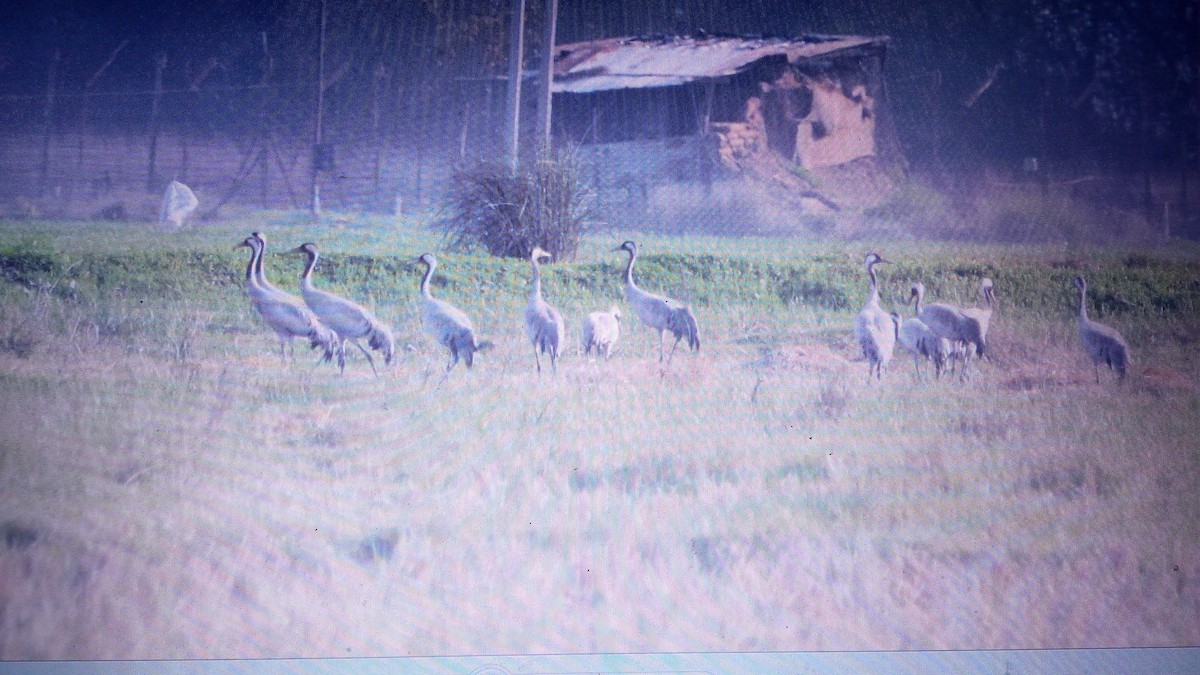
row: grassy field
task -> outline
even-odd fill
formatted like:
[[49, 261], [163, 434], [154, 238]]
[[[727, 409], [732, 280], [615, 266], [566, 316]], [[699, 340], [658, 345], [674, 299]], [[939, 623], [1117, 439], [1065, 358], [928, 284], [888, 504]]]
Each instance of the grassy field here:
[[[586, 240], [577, 261], [545, 269], [544, 292], [567, 316], [570, 346], [557, 375], [537, 377], [520, 321], [528, 280], [528, 263], [441, 252], [437, 235], [388, 220], [310, 223], [297, 215], [270, 214], [168, 234], [141, 225], [0, 222], [0, 658], [152, 658], [462, 654], [532, 652], [1029, 648], [1200, 644], [1200, 249], [1193, 245], [1122, 249], [676, 237], [619, 232]], [[306, 352], [286, 366], [240, 287], [248, 251], [230, 249], [254, 228], [268, 233], [274, 253], [312, 239], [324, 252], [316, 284], [368, 304], [397, 330], [398, 356], [379, 378], [352, 352], [345, 377]], [[874, 249], [898, 263], [880, 270], [885, 305], [899, 309], [909, 280], [921, 279], [932, 297], [971, 304], [980, 275], [993, 277], [1000, 307], [992, 322], [991, 357], [969, 381], [916, 382], [910, 358], [898, 357], [881, 383], [867, 383], [867, 366], [851, 343], [852, 321], [866, 294], [861, 256]], [[634, 319], [620, 292], [622, 255], [608, 251], [626, 237], [640, 241], [639, 283], [694, 303], [704, 348], [658, 368], [656, 338]], [[496, 348], [441, 381], [445, 356], [418, 327], [416, 256], [427, 249], [442, 256], [434, 293], [463, 307]], [[1097, 384], [1077, 342], [1071, 277], [1081, 271], [1089, 277], [1093, 316], [1122, 330], [1136, 361], [1128, 382]], [[611, 362], [584, 359], [577, 348], [581, 316], [617, 301], [624, 309], [623, 335]], [[294, 291], [300, 260], [271, 254], [267, 274]]]

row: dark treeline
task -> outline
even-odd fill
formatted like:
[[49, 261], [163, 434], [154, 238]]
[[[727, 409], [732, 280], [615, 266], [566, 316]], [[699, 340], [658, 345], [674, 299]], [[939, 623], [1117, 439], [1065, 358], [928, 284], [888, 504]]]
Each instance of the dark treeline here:
[[[649, 33], [772, 35], [863, 34], [891, 36], [886, 72], [889, 102], [904, 152], [913, 168], [946, 176], [983, 166], [1016, 172], [1028, 156], [1062, 175], [1090, 171], [1117, 173], [1194, 169], [1200, 139], [1200, 19], [1191, 0], [1132, 2], [1125, 0], [932, 0], [878, 4], [856, 0], [671, 0], [560, 0], [558, 43]], [[51, 124], [67, 133], [80, 122], [71, 98], [92, 93], [87, 122], [93, 128], [145, 127], [157, 64], [163, 58], [161, 120], [165, 127], [187, 132], [253, 133], [265, 122], [299, 136], [312, 129], [320, 3], [313, 0], [234, 1], [94, 4], [80, 0], [25, 0], [0, 11], [0, 93], [5, 101], [0, 120], [8, 130], [34, 129], [45, 122], [47, 84], [53, 79], [58, 101]], [[510, 2], [473, 0], [348, 0], [327, 3], [325, 118], [330, 139], [374, 137], [434, 152], [452, 150], [463, 156], [493, 154], [501, 122]], [[527, 0], [526, 67], [538, 68], [545, 0]]]

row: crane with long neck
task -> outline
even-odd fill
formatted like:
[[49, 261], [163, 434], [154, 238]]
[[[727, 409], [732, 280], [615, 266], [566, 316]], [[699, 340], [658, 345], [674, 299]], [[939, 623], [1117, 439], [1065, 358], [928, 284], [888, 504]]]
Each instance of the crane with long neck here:
[[660, 355], [659, 362], [663, 362], [665, 349], [665, 333], [670, 330], [675, 339], [670, 355], [665, 357], [668, 365], [681, 340], [686, 339], [690, 350], [700, 351], [700, 340], [698, 326], [695, 315], [689, 306], [671, 298], [645, 291], [638, 287], [634, 280], [633, 270], [638, 254], [638, 246], [632, 241], [625, 241], [613, 251], [627, 251], [629, 257], [624, 274], [627, 300], [634, 307], [634, 312], [642, 322], [658, 332], [659, 336]]
[[301, 299], [274, 288], [263, 285], [259, 276], [264, 241], [252, 235], [234, 248], [248, 247], [252, 252], [246, 270], [246, 289], [256, 309], [279, 339], [281, 359], [286, 361], [289, 350], [294, 358], [293, 338], [298, 337], [308, 338], [312, 348], [323, 350], [321, 362], [331, 361], [339, 351], [340, 342], [335, 332], [323, 324], [315, 314], [307, 308]]
[[869, 253], [865, 258], [866, 269], [869, 279], [869, 291], [867, 301], [855, 320], [854, 337], [868, 363], [868, 382], [873, 374], [877, 380], [881, 379], [883, 371], [891, 360], [898, 333], [898, 317], [883, 310], [880, 306], [878, 280], [875, 268], [877, 264], [889, 262], [876, 253]]
[[546, 302], [542, 294], [541, 275], [538, 259], [551, 257], [550, 253], [535, 245], [529, 257], [532, 269], [531, 290], [524, 318], [526, 330], [534, 349], [537, 372], [541, 373], [540, 354], [545, 352], [549, 356], [552, 368], [556, 373], [556, 365], [564, 339], [565, 327], [563, 319], [558, 310]]
[[418, 262], [425, 264], [427, 268], [420, 284], [423, 322], [426, 331], [440, 344], [449, 350], [450, 359], [445, 372], [448, 374], [462, 357], [469, 369], [472, 365], [474, 353], [490, 347], [489, 342], [477, 342], [472, 322], [464, 312], [447, 302], [433, 297], [430, 288], [430, 283], [437, 265], [437, 258], [432, 253], [425, 253], [418, 258]]
[[372, 356], [359, 340], [365, 338], [372, 350], [377, 350], [383, 355], [385, 364], [389, 364], [393, 358], [395, 343], [391, 330], [371, 312], [354, 302], [332, 293], [316, 288], [312, 281], [312, 274], [319, 259], [319, 252], [314, 243], [306, 242], [290, 252], [307, 256], [307, 262], [300, 278], [301, 294], [306, 304], [323, 322], [337, 333], [340, 340], [339, 369], [344, 373], [345, 361], [345, 344], [348, 339], [364, 354], [374, 374], [378, 375]]
[[1118, 381], [1124, 381], [1131, 358], [1129, 347], [1122, 335], [1114, 328], [1092, 320], [1088, 317], [1086, 304], [1087, 284], [1083, 276], [1075, 276], [1074, 283], [1079, 292], [1078, 328], [1081, 345], [1093, 364], [1096, 382], [1100, 382], [1100, 364], [1106, 364], [1117, 373]]

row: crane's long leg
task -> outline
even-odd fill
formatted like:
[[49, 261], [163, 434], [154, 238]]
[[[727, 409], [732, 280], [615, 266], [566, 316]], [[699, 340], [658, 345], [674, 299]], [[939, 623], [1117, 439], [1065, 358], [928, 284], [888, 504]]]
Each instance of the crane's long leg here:
[[665, 329], [659, 329], [660, 343], [660, 357], [659, 362], [662, 363], [664, 359], [665, 347]]
[[538, 341], [535, 339], [533, 348], [535, 359], [537, 373], [540, 375], [541, 371], [540, 362], [540, 357], [538, 345]]
[[339, 338], [337, 350], [337, 361], [340, 374], [344, 375], [345, 361], [345, 340]]
[[677, 348], [678, 345], [682, 339], [682, 335], [678, 335], [676, 339], [671, 351], [667, 359], [667, 364], [669, 365]]
[[[368, 350], [363, 347], [357, 340], [352, 340], [353, 344], [360, 349], [368, 361], [368, 362], [372, 369], [374, 375], [378, 377], [378, 374], [371, 355]], [[342, 350], [344, 351], [344, 343], [343, 342]], [[344, 359], [344, 353], [342, 358]]]

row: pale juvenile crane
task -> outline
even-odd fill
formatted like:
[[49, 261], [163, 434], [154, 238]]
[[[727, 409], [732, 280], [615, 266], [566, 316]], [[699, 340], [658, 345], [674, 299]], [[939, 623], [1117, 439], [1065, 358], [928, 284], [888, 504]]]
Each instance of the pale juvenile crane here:
[[468, 368], [472, 367], [474, 353], [490, 347], [490, 343], [476, 341], [473, 325], [465, 313], [447, 302], [434, 298], [429, 291], [430, 282], [438, 262], [433, 254], [425, 253], [417, 260], [427, 266], [427, 270], [421, 281], [420, 288], [423, 321], [426, 331], [450, 351], [450, 359], [445, 372], [448, 374], [458, 362], [460, 357], [464, 360]]
[[675, 339], [671, 354], [665, 358], [668, 365], [680, 341], [686, 338], [689, 348], [695, 351], [700, 350], [700, 340], [696, 319], [690, 307], [676, 300], [644, 291], [637, 286], [633, 277], [633, 269], [638, 252], [636, 244], [632, 241], [626, 241], [613, 251], [626, 251], [630, 257], [624, 275], [627, 299], [634, 309], [635, 313], [642, 322], [658, 331], [660, 339], [660, 364], [664, 359], [664, 351], [665, 331], [671, 331]]
[[253, 251], [246, 272], [246, 290], [258, 312], [277, 335], [280, 343], [280, 357], [286, 361], [289, 350], [295, 358], [292, 340], [296, 337], [308, 338], [312, 348], [323, 350], [321, 362], [331, 361], [337, 352], [340, 342], [335, 332], [323, 324], [315, 314], [307, 308], [301, 299], [274, 288], [261, 286], [257, 273], [263, 252], [263, 240], [252, 235], [234, 248], [248, 247]]
[[606, 360], [610, 358], [612, 349], [619, 339], [621, 314], [618, 306], [614, 305], [606, 312], [598, 311], [589, 313], [583, 324], [582, 337], [582, 343], [585, 355], [590, 355], [592, 348], [596, 349], [598, 355], [602, 354]]
[[545, 301], [542, 295], [539, 259], [553, 257], [547, 251], [535, 246], [530, 255], [530, 261], [532, 268], [531, 291], [524, 317], [526, 330], [534, 349], [537, 372], [541, 372], [540, 353], [548, 353], [553, 371], [556, 371], [556, 364], [560, 349], [564, 342], [565, 328], [563, 319], [558, 310]]
[[[917, 316], [904, 318], [899, 328], [898, 339], [902, 346], [913, 355], [918, 380], [921, 376], [921, 361], [933, 361], [936, 377], [940, 378], [947, 361], [953, 353], [950, 341], [937, 335]], [[916, 300], [915, 314], [920, 315], [925, 287], [919, 282], [914, 282], [910, 288], [909, 304]]]
[[[980, 337], [986, 342], [990, 319], [996, 306], [993, 283], [990, 278], [985, 277], [980, 281], [979, 294], [983, 302], [984, 307], [974, 307], [962, 309], [963, 314], [977, 322], [979, 326]], [[956, 351], [958, 356], [965, 359], [968, 354], [968, 343], [960, 343], [961, 349]]]
[[345, 344], [348, 339], [366, 356], [374, 374], [378, 375], [371, 353], [358, 341], [365, 338], [371, 349], [378, 351], [383, 355], [385, 364], [390, 364], [394, 354], [395, 344], [391, 330], [371, 312], [354, 302], [329, 292], [318, 289], [313, 285], [311, 277], [320, 256], [315, 244], [307, 242], [292, 250], [292, 253], [307, 255], [307, 263], [300, 279], [301, 294], [306, 304], [324, 323], [335, 331], [340, 339], [340, 348], [338, 362], [340, 371], [344, 373], [345, 361]]
[[1105, 362], [1117, 375], [1119, 381], [1124, 381], [1131, 358], [1128, 345], [1118, 331], [1106, 325], [1090, 320], [1087, 315], [1086, 302], [1087, 284], [1082, 276], [1075, 276], [1074, 283], [1080, 294], [1079, 313], [1079, 335], [1083, 349], [1093, 363], [1096, 381], [1100, 382], [1099, 366]]
[[877, 274], [875, 270], [875, 265], [889, 262], [876, 253], [870, 253], [865, 258], [866, 269], [869, 277], [869, 297], [864, 307], [856, 317], [854, 331], [855, 340], [869, 363], [868, 382], [873, 374], [879, 381], [883, 370], [891, 360], [899, 329], [897, 316], [884, 311], [880, 306]]
[[948, 340], [952, 345], [954, 354], [962, 355], [962, 378], [967, 377], [967, 368], [972, 350], [980, 357], [984, 356], [986, 345], [986, 339], [979, 319], [968, 315], [962, 308], [944, 303], [934, 303], [922, 306], [917, 316], [937, 335]]

